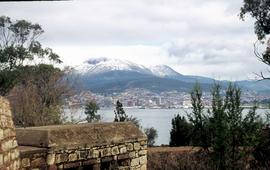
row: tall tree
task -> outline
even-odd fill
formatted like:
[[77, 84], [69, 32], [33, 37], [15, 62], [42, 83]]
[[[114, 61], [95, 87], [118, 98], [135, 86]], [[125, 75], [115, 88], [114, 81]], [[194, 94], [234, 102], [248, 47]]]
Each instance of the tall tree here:
[[39, 24], [34, 24], [26, 20], [22, 20], [12, 21], [9, 17], [5, 16], [1, 16], [0, 19], [0, 60], [1, 65], [0, 69], [7, 69], [11, 70], [19, 66], [23, 65], [25, 61], [31, 61], [38, 58], [41, 59], [48, 59], [57, 63], [62, 63], [58, 55], [53, 52], [51, 48], [43, 48], [41, 42], [37, 39], [45, 32]]
[[241, 106], [241, 97], [240, 99], [241, 93], [241, 89], [231, 83], [230, 83], [227, 89], [224, 104], [226, 110], [225, 111], [227, 116], [228, 122], [227, 121], [228, 126], [228, 130], [229, 134], [227, 139], [230, 151], [229, 149], [229, 159], [231, 162], [232, 169], [234, 168], [232, 167], [237, 167], [236, 163], [241, 156], [241, 153], [238, 148], [241, 145], [243, 145], [241, 136], [242, 134], [241, 127], [242, 129], [242, 113], [243, 109]]
[[210, 125], [212, 133], [211, 147], [212, 146], [214, 151], [213, 154], [214, 154], [213, 159], [215, 162], [217, 169], [225, 169], [226, 167], [226, 152], [228, 149], [228, 145], [227, 141], [228, 137], [228, 125], [227, 123], [228, 119], [225, 111], [225, 107], [221, 94], [221, 87], [219, 84], [215, 84], [212, 89], [212, 107], [210, 112], [211, 114], [210, 121]]
[[61, 63], [60, 57], [49, 48], [43, 48], [41, 42], [37, 39], [45, 32], [39, 24], [34, 24], [25, 20], [12, 21], [9, 17], [5, 16], [1, 16], [0, 19], [0, 94], [3, 95], [7, 94], [13, 87], [16, 83], [17, 79], [20, 74], [18, 74], [17, 70], [24, 66], [28, 63], [32, 61], [38, 62], [39, 61], [50, 61], [54, 63]]
[[[192, 144], [195, 145], [203, 146], [203, 148], [208, 149], [209, 145], [208, 137], [209, 133], [207, 131], [208, 119], [206, 115], [204, 113], [204, 107], [202, 99], [202, 91], [200, 86], [199, 83], [196, 83], [193, 88], [190, 94], [191, 98], [192, 108], [192, 113], [188, 115], [190, 121], [192, 125], [192, 130], [191, 134]], [[202, 140], [197, 140], [198, 138]]]
[[[261, 53], [255, 43], [254, 48], [254, 52], [257, 57], [264, 63], [270, 67], [270, 40], [269, 36], [270, 32], [270, 0], [244, 0], [243, 5], [241, 9], [240, 16], [244, 21], [245, 14], [250, 14], [255, 20], [254, 26], [257, 37], [260, 43], [264, 44], [266, 43], [266, 49]], [[255, 150], [255, 156], [260, 163], [269, 169], [270, 167], [269, 155], [270, 151], [270, 142], [269, 138], [270, 134], [269, 126], [265, 130], [260, 141]], [[253, 109], [247, 116], [244, 123], [250, 124], [251, 121], [252, 126], [244, 126], [247, 127], [253, 127], [248, 129], [248, 132], [251, 128], [251, 132], [253, 135], [246, 137], [250, 143], [250, 141], [256, 142], [259, 139], [250, 136], [258, 136], [258, 132], [255, 131], [261, 126], [256, 117], [255, 110], [257, 109]], [[263, 79], [267, 79], [270, 80], [270, 75], [266, 76], [261, 72], [259, 76]]]
[[10, 99], [11, 107], [13, 111], [13, 115], [16, 126], [36, 126], [43, 125], [58, 124], [62, 122], [62, 116], [63, 110], [62, 106], [64, 97], [65, 98], [71, 90], [66, 77], [66, 70], [60, 70], [59, 68], [55, 68], [53, 64], [62, 63], [58, 55], [49, 48], [44, 48], [38, 38], [45, 32], [39, 24], [34, 24], [25, 20], [17, 20], [15, 21], [6, 16], [0, 16], [0, 95], [5, 95]]

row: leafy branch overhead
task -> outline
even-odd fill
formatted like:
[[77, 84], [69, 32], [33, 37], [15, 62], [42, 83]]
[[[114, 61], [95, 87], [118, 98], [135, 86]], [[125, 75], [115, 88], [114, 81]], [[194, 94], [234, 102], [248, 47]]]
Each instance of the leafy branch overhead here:
[[9, 17], [5, 16], [1, 16], [0, 19], [0, 68], [1, 70], [5, 69], [12, 70], [17, 67], [23, 65], [25, 61], [31, 61], [35, 59], [43, 59], [52, 61], [56, 63], [60, 63], [62, 62], [59, 57], [56, 53], [54, 53], [52, 49], [43, 47], [38, 39], [44, 32], [43, 28], [38, 24], [34, 24], [25, 20], [12, 21]]
[[[259, 41], [263, 44], [267, 41], [266, 48], [262, 53], [258, 51], [258, 49], [256, 46], [256, 42], [255, 45], [254, 52], [256, 56], [260, 60], [267, 65], [270, 65], [270, 39], [267, 40], [267, 37], [270, 33], [270, 0], [244, 0], [244, 3], [241, 9], [240, 13], [240, 17], [243, 21], [246, 14], [250, 14], [253, 19], [254, 17], [255, 21], [254, 25], [255, 33]], [[263, 73], [260, 73], [259, 76], [264, 79], [270, 79], [270, 77], [265, 77]]]

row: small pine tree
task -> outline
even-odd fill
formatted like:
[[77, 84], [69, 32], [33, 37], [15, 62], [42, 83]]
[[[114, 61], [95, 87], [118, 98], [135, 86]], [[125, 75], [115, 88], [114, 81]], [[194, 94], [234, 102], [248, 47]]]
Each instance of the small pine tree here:
[[123, 108], [123, 105], [122, 104], [118, 99], [116, 105], [116, 110], [114, 110], [115, 116], [115, 117], [114, 121], [117, 122], [122, 122], [127, 121], [128, 116], [126, 114]]
[[241, 98], [240, 100], [241, 93], [241, 89], [230, 83], [226, 91], [226, 95], [224, 103], [225, 110], [227, 117], [228, 131], [228, 135], [227, 139], [229, 147], [229, 150], [227, 150], [228, 156], [227, 154], [228, 158], [227, 161], [230, 162], [229, 165], [233, 170], [233, 167], [237, 167], [236, 162], [237, 164], [238, 160], [242, 157], [242, 154], [239, 149], [238, 149], [240, 145], [243, 145], [242, 140], [242, 134], [243, 134], [241, 130], [242, 126], [242, 117], [243, 119], [242, 113], [243, 109], [241, 106]]
[[208, 117], [204, 114], [204, 108], [202, 98], [202, 91], [200, 86], [197, 82], [190, 93], [191, 97], [192, 109], [192, 113], [188, 115], [190, 121], [192, 125], [191, 129], [191, 138], [192, 144], [197, 146], [201, 146], [205, 149], [208, 149], [209, 145], [209, 129], [208, 125], [209, 125], [208, 121]]
[[86, 118], [87, 122], [92, 122], [99, 121], [100, 119], [100, 115], [97, 114], [98, 109], [99, 111], [99, 106], [97, 104], [94, 100], [92, 100], [88, 102], [87, 103], [85, 106], [85, 113], [87, 116]]
[[211, 145], [213, 148], [213, 159], [217, 169], [225, 169], [226, 167], [226, 150], [227, 152], [229, 146], [227, 141], [228, 137], [228, 126], [227, 121], [228, 123], [228, 118], [225, 111], [225, 107], [222, 96], [221, 95], [221, 87], [219, 84], [215, 84], [212, 89], [212, 108], [210, 112], [211, 112], [210, 125], [212, 132], [212, 138]]

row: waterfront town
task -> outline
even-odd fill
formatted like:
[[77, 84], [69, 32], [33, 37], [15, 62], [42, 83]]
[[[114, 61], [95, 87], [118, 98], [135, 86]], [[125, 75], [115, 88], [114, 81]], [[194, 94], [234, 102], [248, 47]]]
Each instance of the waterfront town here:
[[[71, 106], [80, 106], [84, 105], [87, 101], [94, 100], [97, 102], [100, 108], [113, 108], [117, 100], [120, 100], [126, 108], [154, 109], [187, 108], [191, 108], [191, 101], [190, 94], [186, 92], [173, 91], [156, 93], [148, 90], [142, 89], [129, 89], [121, 93], [105, 94], [99, 94], [93, 93], [89, 91], [83, 91], [73, 96], [66, 101], [66, 105]], [[244, 105], [244, 107], [248, 107], [253, 106], [255, 101], [259, 103], [261, 108], [265, 108], [264, 101], [269, 101], [270, 97], [269, 95], [264, 95], [255, 93], [255, 92], [246, 91], [242, 93], [242, 102]], [[211, 96], [211, 92], [203, 92], [202, 96], [203, 102], [206, 107], [210, 107], [212, 99]]]

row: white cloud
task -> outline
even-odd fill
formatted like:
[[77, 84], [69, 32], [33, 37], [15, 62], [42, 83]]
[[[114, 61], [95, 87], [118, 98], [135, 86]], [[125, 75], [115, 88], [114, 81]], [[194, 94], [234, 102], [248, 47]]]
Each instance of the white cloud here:
[[188, 74], [208, 76], [223, 79], [244, 79], [250, 76], [254, 72], [258, 72], [267, 68], [254, 57], [252, 49], [252, 44], [256, 38], [253, 32], [253, 22], [249, 17], [245, 23], [240, 20], [238, 15], [242, 2], [231, 0], [155, 0], [73, 0], [75, 1], [52, 2], [25, 2], [1, 3], [0, 9], [3, 15], [7, 15], [15, 19], [26, 19], [41, 24], [45, 30], [45, 33], [42, 40], [46, 46], [50, 46], [61, 55], [66, 65], [74, 65], [78, 64], [89, 57], [102, 57], [123, 58], [145, 65], [166, 64], [171, 66], [178, 71], [184, 74]]

